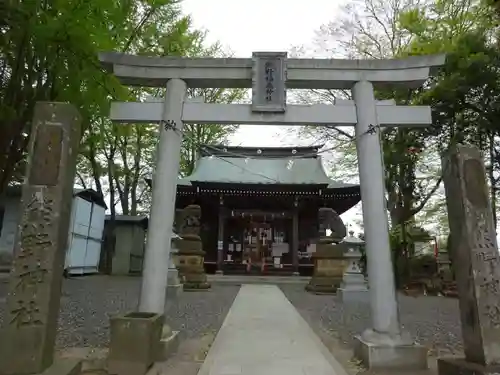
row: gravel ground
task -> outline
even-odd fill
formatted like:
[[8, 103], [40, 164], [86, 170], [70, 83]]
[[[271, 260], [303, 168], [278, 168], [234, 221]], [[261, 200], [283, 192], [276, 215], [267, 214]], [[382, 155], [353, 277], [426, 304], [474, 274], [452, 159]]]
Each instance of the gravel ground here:
[[[136, 309], [141, 278], [94, 276], [64, 280], [59, 329], [57, 340], [58, 347], [85, 346], [105, 346], [108, 341], [108, 316]], [[462, 342], [457, 300], [441, 297], [408, 297], [399, 295], [399, 306], [402, 323], [419, 342], [434, 350], [435, 354], [460, 354], [462, 350]], [[361, 332], [369, 326], [369, 303], [342, 305], [335, 296], [319, 296], [305, 292], [302, 285], [281, 285], [282, 290], [288, 298], [311, 324], [318, 324], [318, 328], [334, 331], [348, 345], [353, 335]], [[181, 294], [178, 302], [167, 311], [168, 321], [172, 328], [181, 331], [184, 338], [193, 338], [211, 331], [217, 331], [222, 323], [239, 289], [237, 285], [215, 284], [209, 292], [186, 292]], [[2, 321], [6, 284], [0, 283], [0, 321]]]
[[[415, 298], [399, 295], [399, 308], [402, 325], [407, 329], [418, 342], [426, 346], [436, 354], [461, 354], [463, 349], [458, 306], [458, 300], [444, 297], [419, 297]], [[334, 331], [344, 343], [351, 344], [352, 336], [361, 332], [370, 325], [369, 303], [344, 304], [340, 303], [337, 297], [305, 293], [302, 286], [286, 285], [281, 285], [281, 288], [287, 297], [310, 324], [317, 322], [318, 328]]]
[[[107, 346], [108, 341], [109, 316], [134, 310], [137, 305], [140, 286], [140, 277], [120, 277], [92, 276], [70, 279], [64, 281], [57, 340], [57, 347]], [[185, 292], [180, 295], [178, 302], [167, 310], [167, 321], [173, 329], [181, 331], [181, 338], [192, 338], [203, 334], [209, 331], [215, 331], [219, 329], [240, 287], [229, 285], [214, 285], [210, 291], [202, 292]], [[5, 302], [6, 287], [1, 286], [0, 291], [0, 322], [2, 321]]]

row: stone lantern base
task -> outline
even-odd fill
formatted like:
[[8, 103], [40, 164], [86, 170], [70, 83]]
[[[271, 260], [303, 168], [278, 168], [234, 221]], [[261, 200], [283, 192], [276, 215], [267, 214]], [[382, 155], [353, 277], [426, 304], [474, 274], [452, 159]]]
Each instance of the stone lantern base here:
[[346, 266], [344, 258], [344, 245], [334, 244], [333, 245], [329, 239], [321, 239], [317, 246], [316, 252], [314, 252], [312, 256], [314, 263], [314, 271], [309, 283], [306, 287], [306, 290], [318, 294], [334, 294], [340, 286], [342, 282], [343, 273]]
[[177, 267], [180, 279], [183, 285], [183, 291], [205, 290], [209, 289], [211, 286], [207, 280], [207, 276], [204, 269], [204, 257], [205, 253], [202, 249], [202, 243], [200, 237], [196, 235], [185, 235], [183, 238], [177, 241], [178, 250], [177, 255]]
[[343, 302], [354, 301], [365, 302], [369, 300], [368, 287], [364, 276], [359, 268], [357, 259], [350, 259], [350, 263], [343, 277], [343, 280], [340, 288], [338, 292], [340, 297]]
[[170, 259], [169, 268], [167, 276], [166, 306], [167, 310], [171, 306], [177, 304], [177, 301], [182, 291], [183, 287], [180, 281], [179, 274], [176, 264], [178, 263], [178, 255], [177, 248], [175, 243], [175, 248], [173, 247], [170, 254]]

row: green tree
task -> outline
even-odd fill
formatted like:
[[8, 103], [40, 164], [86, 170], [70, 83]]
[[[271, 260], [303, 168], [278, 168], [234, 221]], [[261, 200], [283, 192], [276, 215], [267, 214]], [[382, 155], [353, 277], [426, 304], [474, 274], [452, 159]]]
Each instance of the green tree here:
[[[405, 129], [386, 129], [382, 132], [388, 209], [390, 213], [392, 229], [404, 234], [403, 228], [415, 222], [415, 215], [425, 211], [426, 204], [435, 213], [443, 211], [427, 203], [441, 200], [432, 198], [442, 191], [440, 187], [439, 154], [453, 142], [466, 139], [493, 150], [494, 138], [488, 126], [478, 127], [478, 121], [493, 124], [495, 110], [491, 106], [497, 103], [495, 91], [497, 83], [496, 64], [491, 64], [493, 57], [488, 42], [492, 36], [490, 18], [482, 5], [472, 1], [464, 0], [457, 1], [441, 0], [425, 2], [393, 0], [388, 2], [376, 0], [362, 0], [347, 4], [341, 18], [321, 28], [317, 39], [320, 50], [327, 54], [343, 52], [345, 57], [366, 58], [385, 58], [444, 52], [450, 53], [450, 57], [443, 71], [419, 90], [381, 90], [376, 93], [378, 99], [394, 98], [398, 104], [431, 104], [434, 109], [435, 126], [425, 130]], [[398, 236], [399, 245], [393, 244], [396, 259], [408, 255], [407, 240]], [[346, 94], [336, 92], [313, 93], [318, 100]], [[324, 134], [335, 142], [347, 134], [338, 131]], [[342, 158], [347, 154], [354, 155], [353, 143], [347, 143], [347, 148], [342, 149]], [[476, 107], [476, 112], [469, 107], [473, 102]], [[464, 117], [470, 120], [467, 124], [463, 123]], [[482, 78], [471, 75], [473, 71]], [[347, 160], [352, 164], [354, 157]], [[489, 51], [485, 58], [485, 48]]]
[[[117, 210], [123, 214], [132, 215], [148, 212], [151, 200], [149, 188], [144, 179], [151, 177], [155, 168], [155, 159], [158, 137], [158, 124], [136, 124], [120, 125], [111, 123], [107, 118], [102, 116], [95, 119], [95, 124], [86, 131], [82, 145], [82, 153], [79, 164], [79, 183], [96, 188], [109, 197], [111, 215]], [[170, 55], [205, 56], [221, 56], [225, 55], [218, 43], [207, 47], [203, 45], [205, 35], [195, 30], [191, 30], [180, 13], [168, 13], [166, 18], [161, 23], [156, 17], [152, 30], [148, 31], [149, 21], [142, 21], [144, 33], [136, 32], [136, 40], [127, 47], [134, 53], [162, 56], [167, 49]], [[197, 157], [196, 152], [200, 144], [213, 144], [223, 142], [236, 130], [236, 126], [186, 124], [183, 129], [183, 141], [181, 149], [181, 160], [180, 171], [182, 176], [192, 172]], [[245, 95], [245, 90], [219, 89], [188, 89], [189, 97], [202, 97], [205, 102], [229, 103], [241, 100]], [[160, 97], [164, 96], [164, 89], [127, 88], [128, 95], [126, 101], [139, 101], [149, 96]], [[191, 36], [181, 38], [183, 46], [174, 52], [171, 47], [160, 43], [176, 43], [175, 38], [187, 33]], [[180, 28], [175, 29], [174, 36], [169, 35], [173, 31], [169, 28], [157, 30], [155, 24], [165, 24], [179, 22]], [[148, 49], [144, 50], [144, 38], [147, 40]]]
[[127, 11], [126, 6], [117, 7], [113, 2], [100, 1], [84, 2], [61, 1], [57, 2], [43, 2], [10, 1], [2, 3], [0, 26], [0, 196], [12, 179], [20, 179], [26, 147], [29, 139], [34, 105], [36, 101], [68, 101], [78, 106], [84, 118], [105, 103], [109, 92], [117, 88], [112, 79], [104, 75], [97, 61], [97, 52], [99, 48], [110, 48], [116, 35], [116, 26], [124, 22], [124, 15]]
[[[332, 52], [343, 53], [343, 57], [354, 58], [390, 58], [402, 55], [410, 42], [410, 32], [398, 25], [399, 14], [421, 3], [410, 0], [403, 1], [399, 0], [384, 1], [378, 0], [357, 0], [348, 4], [343, 8], [339, 18], [321, 27], [315, 41], [316, 48], [328, 55]], [[384, 129], [382, 137], [386, 175], [386, 189], [388, 193], [388, 204], [392, 225], [397, 226], [409, 220], [422, 209], [438, 188], [440, 180], [432, 173], [426, 172], [422, 178], [422, 151], [426, 144], [420, 132], [406, 129]], [[323, 130], [323, 137], [339, 146], [341, 166], [352, 171], [356, 169], [356, 156], [353, 142], [345, 142], [353, 137], [352, 132], [347, 132], [340, 129]], [[395, 99], [398, 104], [411, 104], [415, 99], [417, 92], [405, 90], [392, 90], [388, 91], [378, 91], [376, 95], [378, 99]], [[312, 92], [313, 100], [334, 102], [337, 97], [349, 97], [350, 93], [332, 91]], [[318, 133], [316, 129], [306, 129], [310, 132]]]
[[[158, 130], [156, 125], [135, 124], [119, 125], [110, 122], [106, 111], [93, 114], [89, 120], [89, 124], [83, 136], [81, 147], [81, 153], [78, 165], [78, 182], [84, 186], [94, 187], [98, 191], [109, 197], [111, 215], [114, 217], [117, 203], [122, 213], [134, 215], [147, 209], [141, 205], [143, 197], [148, 191], [143, 179], [152, 173], [153, 155], [156, 147]], [[177, 1], [164, 1], [132, 1], [122, 25], [115, 25], [120, 31], [113, 44], [104, 50], [128, 53], [154, 55], [161, 56], [186, 56], [193, 50], [201, 48], [204, 33], [192, 29], [190, 17], [183, 16]], [[105, 109], [109, 109], [109, 99], [118, 99], [126, 101], [139, 101], [146, 95], [161, 95], [165, 90], [121, 87], [121, 96], [107, 96]]]
[[[494, 24], [488, 9], [484, 4], [469, 0], [455, 1], [441, 0], [424, 9], [414, 8], [400, 15], [400, 24], [411, 36], [411, 42], [408, 46], [407, 54], [446, 52], [448, 56], [446, 64], [437, 77], [434, 84], [420, 94], [419, 102], [431, 105], [434, 110], [433, 116], [435, 128], [430, 131], [439, 147], [439, 151], [445, 151], [449, 145], [460, 142], [473, 143], [485, 152], [488, 168], [488, 175], [492, 191], [493, 212], [496, 218], [496, 205], [499, 165], [498, 130], [499, 108], [498, 101], [500, 93], [499, 54], [493, 34]], [[443, 202], [436, 202], [440, 207], [433, 208], [433, 212], [442, 211]]]

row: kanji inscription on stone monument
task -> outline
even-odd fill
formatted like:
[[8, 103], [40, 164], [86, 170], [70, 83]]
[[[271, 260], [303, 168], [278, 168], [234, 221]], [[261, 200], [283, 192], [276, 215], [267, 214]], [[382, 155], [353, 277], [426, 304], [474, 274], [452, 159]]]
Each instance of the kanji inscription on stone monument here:
[[479, 150], [473, 147], [456, 145], [443, 160], [444, 179], [452, 246], [453, 264], [455, 268], [459, 298], [464, 347], [466, 361], [484, 366], [500, 365], [500, 261], [488, 192], [483, 161]]
[[286, 58], [287, 54], [282, 52], [277, 53], [273, 52], [257, 52], [253, 54], [252, 81], [252, 110], [256, 112], [284, 112], [286, 109]]
[[[61, 155], [61, 147], [63, 132], [61, 126], [53, 125], [47, 125], [44, 127], [38, 127], [35, 136], [34, 154], [41, 155], [40, 159], [33, 159], [33, 169], [32, 167], [29, 177], [29, 183], [33, 185], [43, 185], [52, 186], [57, 183], [59, 171], [59, 162]], [[54, 167], [52, 168], [45, 168], [49, 165]]]
[[69, 226], [74, 177], [80, 137], [80, 121], [77, 112], [73, 106], [63, 103], [42, 103], [36, 105], [33, 121], [25, 183], [23, 187], [21, 206], [21, 215], [17, 233], [14, 258], [9, 281], [9, 293], [7, 299], [7, 307], [0, 336], [0, 374], [28, 374], [41, 373], [52, 364], [53, 360], [59, 310], [62, 278]]

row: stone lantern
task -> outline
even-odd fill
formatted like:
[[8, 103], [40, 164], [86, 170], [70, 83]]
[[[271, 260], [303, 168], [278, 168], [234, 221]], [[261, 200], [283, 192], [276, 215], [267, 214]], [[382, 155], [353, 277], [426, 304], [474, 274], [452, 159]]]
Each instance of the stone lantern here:
[[193, 290], [205, 290], [210, 288], [210, 284], [207, 279], [204, 269], [204, 257], [205, 253], [202, 248], [203, 246], [200, 236], [201, 208], [199, 205], [190, 205], [182, 210], [179, 236], [183, 238], [177, 241], [177, 263], [178, 273], [182, 283], [184, 291]]
[[354, 232], [350, 230], [349, 235], [342, 242], [347, 250], [344, 254], [345, 259], [348, 261], [348, 265], [342, 279], [342, 283], [339, 289], [339, 294], [342, 300], [367, 300], [368, 290], [365, 278], [360, 267], [360, 260], [362, 256], [360, 249], [364, 244], [364, 241], [358, 238], [354, 237]]

